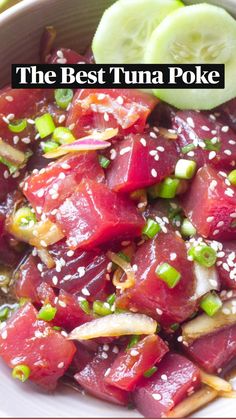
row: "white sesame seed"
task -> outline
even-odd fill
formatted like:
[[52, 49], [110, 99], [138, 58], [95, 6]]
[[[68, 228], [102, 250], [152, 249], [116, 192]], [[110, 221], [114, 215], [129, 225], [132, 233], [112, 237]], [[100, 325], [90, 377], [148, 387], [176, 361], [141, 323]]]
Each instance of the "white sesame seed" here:
[[109, 345], [108, 344], [104, 344], [103, 346], [103, 350], [107, 352], [108, 350], [109, 352]]
[[12, 96], [8, 95], [9, 96], [5, 96], [5, 98], [8, 102], [12, 102], [14, 99]]
[[157, 136], [155, 132], [150, 132], [150, 137], [154, 139], [157, 139]]
[[162, 396], [158, 393], [153, 393], [152, 396], [155, 400], [160, 401], [162, 398]]
[[209, 127], [205, 126], [203, 126], [200, 128], [204, 131], [210, 131]]
[[79, 267], [77, 270], [78, 273], [80, 278], [84, 276], [86, 272], [86, 271], [85, 267]]
[[163, 374], [162, 373], [161, 378], [163, 381], [167, 381], [168, 379], [166, 374]]
[[109, 374], [111, 370], [111, 368], [108, 368], [105, 373], [104, 375], [106, 378]]
[[190, 117], [188, 117], [187, 120], [188, 125], [193, 128], [195, 128], [195, 125], [193, 119]]
[[207, 217], [206, 221], [209, 223], [213, 221], [214, 219], [214, 217], [212, 216], [208, 216], [210, 217]]
[[110, 118], [108, 113], [106, 111], [104, 114], [104, 119], [107, 123], [108, 122]]
[[119, 96], [118, 96], [116, 100], [118, 104], [119, 103], [121, 105], [123, 105], [124, 101], [123, 97]]
[[106, 352], [102, 352], [101, 355], [101, 356], [103, 359], [107, 359], [108, 358], [108, 354]]
[[231, 150], [226, 149], [228, 150], [224, 150], [224, 154], [228, 155], [228, 156], [232, 155], [232, 154]]
[[81, 291], [83, 295], [88, 296], [90, 296], [90, 292], [89, 291], [85, 286]]
[[110, 152], [110, 159], [113, 160], [116, 158], [117, 154], [116, 150], [115, 149], [111, 149]]
[[131, 147], [126, 147], [120, 150], [120, 155], [123, 155], [131, 151]]
[[112, 350], [113, 353], [118, 354], [119, 352], [119, 348], [116, 346], [114, 346]]
[[58, 284], [58, 280], [57, 276], [53, 276], [52, 278], [52, 282], [55, 286], [56, 285]]
[[132, 349], [130, 353], [130, 355], [133, 357], [135, 357], [140, 354], [139, 353], [137, 350], [133, 349]]
[[163, 313], [163, 311], [161, 309], [157, 308], [156, 307], [156, 311], [158, 315], [162, 315]]
[[98, 95], [98, 100], [101, 101], [99, 100], [104, 100], [106, 96], [104, 93], [102, 93]]
[[58, 64], [66, 64], [67, 63], [67, 59], [65, 58], [58, 58], [57, 61]]
[[62, 116], [61, 114], [58, 120], [59, 124], [63, 123], [65, 121], [66, 117], [63, 113]]
[[3, 333], [2, 331], [1, 336], [3, 340], [7, 339], [7, 334], [8, 336], [7, 330], [3, 331]]
[[177, 258], [177, 254], [175, 253], [171, 253], [170, 256], [170, 260], [172, 261], [176, 259]]
[[60, 362], [58, 365], [59, 370], [60, 369], [64, 368], [65, 365], [64, 362]]
[[179, 336], [177, 339], [178, 342], [183, 342], [183, 336]]
[[215, 158], [216, 156], [216, 152], [214, 151], [210, 151], [209, 156], [208, 155], [209, 160], [211, 160]]
[[159, 146], [155, 148], [160, 152], [164, 152], [165, 150], [166, 149], [162, 146]]
[[229, 126], [223, 126], [221, 129], [221, 131], [225, 133], [229, 131]]
[[68, 258], [69, 257], [72, 257], [74, 255], [74, 251], [73, 250], [69, 250], [67, 253]]
[[157, 176], [157, 171], [154, 169], [152, 169], [151, 172], [152, 177], [156, 178]]
[[145, 138], [141, 138], [140, 141], [141, 144], [145, 147], [146, 147], [146, 143], [147, 145]]
[[66, 303], [64, 301], [58, 300], [58, 303], [61, 307], [66, 308]]

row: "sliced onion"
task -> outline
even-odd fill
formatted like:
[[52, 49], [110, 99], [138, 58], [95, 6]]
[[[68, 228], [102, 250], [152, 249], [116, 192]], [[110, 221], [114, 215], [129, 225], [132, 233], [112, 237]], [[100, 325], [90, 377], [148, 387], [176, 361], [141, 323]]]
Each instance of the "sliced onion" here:
[[54, 43], [57, 33], [54, 27], [52, 26], [47, 26], [45, 29], [41, 38], [40, 45], [40, 59], [41, 63], [43, 63], [47, 62], [47, 58], [50, 53]]
[[194, 264], [194, 274], [196, 281], [196, 288], [195, 295], [196, 299], [198, 299], [207, 293], [212, 290], [219, 290], [220, 288], [219, 277], [217, 271], [215, 267], [207, 268], [203, 266], [196, 262]]
[[208, 374], [201, 370], [200, 369], [200, 374], [202, 383], [207, 385], [212, 388], [218, 391], [229, 392], [233, 391], [232, 390], [232, 387], [230, 383], [222, 378], [214, 375]]
[[217, 398], [219, 394], [218, 393], [217, 391], [207, 386], [203, 386], [200, 390], [197, 391], [193, 394], [182, 401], [167, 414], [167, 417], [174, 418], [182, 418], [187, 417], [200, 408]]
[[111, 144], [107, 140], [114, 138], [118, 133], [118, 129], [110, 128], [102, 132], [96, 131], [85, 137], [79, 139], [73, 142], [68, 144], [64, 144], [60, 146], [55, 150], [45, 154], [44, 157], [49, 158], [55, 158], [60, 157], [68, 153], [72, 152], [101, 150], [108, 148]]
[[236, 391], [232, 390], [233, 391], [227, 392], [220, 391], [219, 394], [220, 397], [229, 398], [234, 398], [235, 400], [236, 396]]
[[118, 313], [105, 316], [84, 324], [74, 329], [69, 335], [69, 340], [86, 340], [94, 338], [105, 337], [112, 337], [128, 335], [143, 335], [155, 334], [157, 326], [157, 322], [151, 318], [143, 314], [129, 313]]
[[[122, 258], [116, 254], [112, 252], [108, 252], [107, 255], [110, 259], [110, 260], [121, 268], [122, 269], [117, 269], [113, 277], [113, 283], [116, 288], [122, 290], [133, 287], [135, 284], [135, 273], [130, 263], [126, 261]], [[126, 275], [126, 280], [123, 282], [120, 281], [123, 275], [124, 271]]]
[[20, 166], [24, 163], [26, 158], [24, 153], [21, 151], [13, 147], [4, 141], [0, 138], [0, 156], [11, 163], [12, 164], [16, 166]]
[[204, 313], [198, 316], [192, 320], [186, 323], [182, 327], [182, 333], [184, 341], [191, 342], [205, 335], [212, 334], [219, 330], [234, 324], [236, 324], [236, 299], [231, 299], [224, 303], [217, 313], [211, 317]]
[[31, 245], [41, 249], [42, 247], [46, 247], [52, 245], [57, 242], [61, 240], [64, 236], [64, 235], [57, 225], [48, 220], [44, 221], [41, 221], [37, 223], [34, 227], [32, 232], [32, 236], [29, 241]]
[[42, 262], [46, 265], [48, 269], [51, 269], [55, 267], [55, 261], [47, 249], [43, 249], [43, 248], [41, 249], [37, 249], [37, 253]]

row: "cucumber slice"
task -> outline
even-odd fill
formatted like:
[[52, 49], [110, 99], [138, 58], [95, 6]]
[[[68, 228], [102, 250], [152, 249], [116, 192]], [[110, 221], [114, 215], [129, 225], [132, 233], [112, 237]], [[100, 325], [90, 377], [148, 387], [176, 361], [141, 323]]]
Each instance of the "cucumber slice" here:
[[93, 39], [92, 48], [96, 63], [105, 64], [103, 63], [114, 64], [128, 64], [143, 63], [146, 46], [149, 39], [153, 31], [168, 14], [179, 8], [184, 6], [182, 2], [178, 0], [119, 0], [105, 11]]
[[145, 56], [145, 63], [164, 64], [162, 63], [171, 64], [197, 63], [202, 64], [225, 64], [225, 89], [216, 90], [210, 89], [155, 89], [153, 92], [157, 97], [174, 106], [181, 109], [204, 109], [209, 110], [231, 99], [236, 96], [236, 21], [222, 8], [202, 3], [204, 4], [193, 5], [174, 12], [163, 21], [153, 33], [147, 46]]

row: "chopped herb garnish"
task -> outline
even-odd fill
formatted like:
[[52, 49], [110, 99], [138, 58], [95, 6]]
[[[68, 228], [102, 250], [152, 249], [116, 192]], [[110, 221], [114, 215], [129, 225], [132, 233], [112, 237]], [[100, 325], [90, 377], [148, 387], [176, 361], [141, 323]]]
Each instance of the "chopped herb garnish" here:
[[152, 376], [157, 370], [157, 367], [153, 366], [155, 367], [153, 367], [148, 370], [143, 374], [144, 376], [144, 377], [148, 378]]

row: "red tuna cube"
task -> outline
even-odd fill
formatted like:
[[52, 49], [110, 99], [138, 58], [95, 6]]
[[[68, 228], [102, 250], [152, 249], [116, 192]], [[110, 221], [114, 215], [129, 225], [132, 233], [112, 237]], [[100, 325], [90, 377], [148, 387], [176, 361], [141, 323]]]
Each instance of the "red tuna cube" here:
[[84, 291], [87, 299], [93, 301], [103, 290], [107, 282], [106, 277], [107, 273], [107, 268], [109, 261], [107, 257], [104, 253], [91, 251], [89, 252], [79, 250], [73, 251], [69, 249], [65, 242], [59, 242], [52, 246], [49, 251], [56, 263], [55, 267], [50, 269], [45, 266], [38, 257], [30, 255], [20, 267], [15, 287], [17, 297], [26, 297], [31, 298], [33, 302], [38, 302], [38, 297], [37, 288], [43, 281], [55, 288], [63, 289], [68, 292], [74, 294], [81, 294], [85, 296], [83, 293]]
[[100, 350], [96, 356], [85, 367], [85, 368], [75, 375], [75, 379], [83, 388], [96, 397], [106, 401], [121, 405], [127, 405], [129, 397], [128, 392], [116, 387], [110, 385], [106, 383], [104, 378], [114, 361], [117, 355], [117, 347], [109, 348], [108, 352]]
[[41, 320], [37, 320], [37, 312], [32, 304], [28, 303], [19, 309], [8, 321], [5, 327], [1, 328], [0, 339], [0, 355], [10, 368], [23, 364], [28, 366], [31, 372], [30, 377], [32, 381], [48, 390], [52, 390], [56, 387], [58, 379], [63, 376], [70, 364], [76, 351], [74, 343], [65, 339], [58, 331], [53, 330], [49, 324]]
[[165, 416], [179, 403], [196, 389], [200, 386], [200, 376], [198, 368], [193, 363], [183, 356], [175, 353], [168, 353], [158, 366], [157, 372], [151, 378], [143, 378], [142, 382], [137, 387], [133, 395], [134, 402], [137, 408], [145, 417], [152, 418], [159, 418]]
[[157, 363], [159, 363], [163, 357], [168, 351], [168, 347], [160, 337], [156, 335], [151, 335], [146, 337], [129, 349], [122, 352], [118, 355], [111, 367], [110, 373], [106, 376], [105, 381], [109, 384], [127, 391], [133, 391], [139, 381], [147, 371]]
[[[187, 258], [187, 252], [185, 243], [173, 230], [166, 233], [159, 233], [156, 239], [146, 241], [137, 251], [133, 260], [133, 264], [137, 265], [136, 278], [136, 282], [133, 288], [130, 288], [118, 297], [117, 302], [118, 307], [123, 308], [136, 309], [141, 312], [147, 314], [156, 319], [164, 326], [185, 321], [196, 309], [196, 300], [194, 299], [195, 287], [195, 281], [193, 273], [193, 264]], [[155, 272], [158, 266], [162, 265], [163, 263], [167, 263], [177, 270], [181, 276], [180, 280], [174, 288], [169, 288], [167, 284], [157, 276]]]
[[94, 151], [87, 153], [75, 153], [58, 160], [40, 171], [38, 174], [33, 174], [27, 178], [24, 184], [23, 191], [25, 195], [38, 214], [44, 213], [48, 212], [53, 221], [55, 218], [55, 210], [73, 193], [76, 187], [81, 181], [83, 178], [88, 179], [93, 179], [101, 183], [104, 179], [104, 174], [102, 169], [99, 164], [97, 155]]
[[153, 130], [149, 133], [132, 135], [117, 144], [114, 148], [116, 153], [116, 157], [112, 162], [106, 173], [108, 186], [115, 191], [128, 192], [148, 187], [160, 182], [166, 177], [170, 175], [174, 170], [178, 157], [176, 146], [174, 142], [157, 135]]
[[134, 204], [127, 198], [121, 197], [114, 192], [109, 190], [104, 184], [100, 184], [90, 181], [82, 181], [72, 196], [65, 201], [60, 207], [56, 216], [56, 220], [59, 226], [67, 237], [69, 246], [73, 249], [80, 248], [90, 249], [112, 240], [127, 239], [140, 236], [144, 225], [144, 220], [138, 213]]
[[190, 189], [183, 199], [183, 207], [186, 215], [197, 229], [198, 233], [206, 238], [224, 240], [228, 240], [236, 238], [236, 225], [235, 221], [236, 211], [236, 188], [230, 185], [224, 172], [219, 172], [209, 166], [205, 166], [199, 170], [193, 180], [193, 181]]
[[199, 167], [203, 166], [205, 164], [209, 164], [218, 168], [231, 168], [235, 165], [236, 155], [236, 134], [230, 127], [216, 120], [215, 115], [206, 112], [186, 111], [178, 111], [173, 118], [173, 127], [177, 130], [179, 138], [178, 143], [181, 149], [192, 145], [192, 149], [185, 153], [183, 158], [188, 158], [196, 161]]
[[119, 128], [120, 133], [139, 132], [143, 132], [148, 117], [158, 102], [154, 96], [134, 89], [105, 89], [101, 90], [89, 89], [80, 89], [75, 95], [69, 113], [67, 121], [67, 126], [74, 125], [73, 132], [76, 137], [82, 136], [86, 133], [94, 129], [103, 131], [107, 128]]
[[207, 335], [202, 337], [198, 339], [188, 346], [183, 346], [188, 355], [196, 362], [205, 370], [209, 373], [220, 373], [222, 369], [229, 364], [232, 359], [236, 357], [236, 326], [231, 326], [211, 335]]

